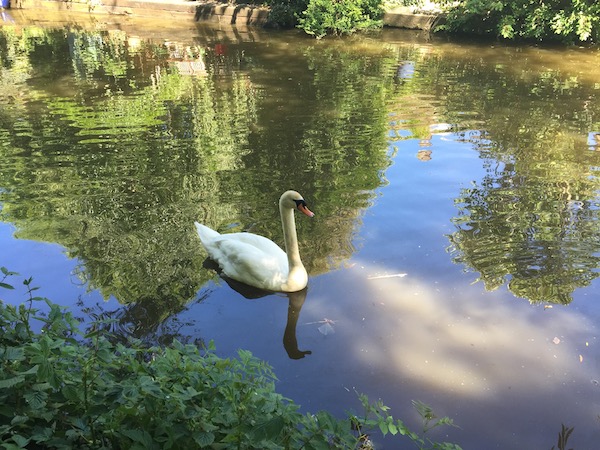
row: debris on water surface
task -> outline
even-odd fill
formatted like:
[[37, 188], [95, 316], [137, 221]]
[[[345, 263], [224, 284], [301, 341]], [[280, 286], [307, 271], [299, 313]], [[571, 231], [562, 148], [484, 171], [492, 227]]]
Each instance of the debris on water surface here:
[[336, 332], [330, 323], [325, 323], [318, 328], [319, 332], [320, 332], [324, 335], [334, 334]]
[[561, 341], [558, 337], [553, 337], [555, 338], [551, 341], [555, 344], [558, 345]]
[[408, 274], [404, 273], [396, 273], [398, 274], [394, 274], [376, 275], [367, 277], [368, 280], [382, 279], [391, 278], [397, 278], [395, 277], [401, 278], [406, 276]]
[[318, 327], [319, 332], [320, 332], [324, 335], [334, 334], [335, 332], [333, 325], [334, 325], [336, 321], [327, 318], [323, 318], [325, 319], [319, 321], [306, 323], [306, 325], [317, 324], [323, 324]]

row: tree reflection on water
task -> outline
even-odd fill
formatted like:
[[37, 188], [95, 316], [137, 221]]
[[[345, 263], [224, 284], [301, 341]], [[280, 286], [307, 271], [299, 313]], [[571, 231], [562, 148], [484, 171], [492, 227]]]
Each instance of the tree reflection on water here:
[[[430, 142], [432, 134], [443, 132], [472, 145], [479, 153], [488, 174], [462, 191], [456, 201], [455, 231], [448, 236], [455, 261], [478, 273], [490, 291], [506, 283], [514, 294], [534, 302], [569, 303], [572, 292], [596, 279], [599, 254], [597, 193], [600, 152], [592, 151], [586, 137], [599, 130], [597, 90], [588, 80], [554, 70], [519, 71], [519, 52], [504, 52], [504, 60], [493, 65], [476, 54], [453, 54], [446, 49], [418, 44], [374, 46], [372, 41], [286, 42], [286, 36], [265, 43], [223, 39], [209, 33], [191, 42], [158, 42], [118, 32], [5, 27], [0, 32], [2, 59], [2, 132], [2, 220], [17, 224], [17, 237], [59, 243], [80, 261], [79, 275], [88, 286], [123, 303], [152, 303], [166, 315], [184, 306], [213, 275], [202, 268], [202, 256], [190, 224], [196, 219], [222, 230], [253, 230], [281, 242], [275, 199], [281, 190], [298, 186], [319, 210], [320, 223], [299, 226], [302, 251], [312, 276], [333, 269], [353, 254], [361, 217], [382, 185], [393, 154], [388, 152], [386, 140], [398, 146], [407, 138]], [[416, 155], [425, 163], [436, 156], [430, 146]]]

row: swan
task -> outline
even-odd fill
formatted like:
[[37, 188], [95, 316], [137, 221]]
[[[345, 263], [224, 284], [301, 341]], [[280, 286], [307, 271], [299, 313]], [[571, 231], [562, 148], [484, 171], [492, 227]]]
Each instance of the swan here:
[[295, 209], [312, 218], [315, 214], [309, 210], [303, 197], [297, 191], [289, 190], [280, 195], [279, 206], [285, 244], [285, 252], [271, 240], [262, 236], [247, 232], [237, 233], [221, 234], [202, 224], [195, 222], [196, 229], [201, 242], [208, 253], [209, 257], [217, 263], [227, 277], [264, 290], [280, 292], [297, 292], [306, 287], [308, 280], [308, 275], [302, 263], [299, 252], [294, 213]]

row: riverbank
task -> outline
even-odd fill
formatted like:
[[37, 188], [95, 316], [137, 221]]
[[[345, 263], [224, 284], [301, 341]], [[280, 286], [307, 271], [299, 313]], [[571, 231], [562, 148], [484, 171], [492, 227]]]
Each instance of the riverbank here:
[[[87, 13], [93, 15], [118, 15], [151, 18], [171, 18], [179, 20], [206, 21], [235, 25], [262, 26], [266, 24], [269, 12], [268, 7], [198, 0], [112, 0], [108, 1], [98, 0], [12, 0], [10, 12], [13, 16], [27, 16], [33, 11], [38, 15], [42, 11]], [[429, 11], [419, 12], [407, 7], [395, 7], [387, 10], [383, 18], [384, 26], [431, 31], [442, 20], [442, 16], [435, 11]]]

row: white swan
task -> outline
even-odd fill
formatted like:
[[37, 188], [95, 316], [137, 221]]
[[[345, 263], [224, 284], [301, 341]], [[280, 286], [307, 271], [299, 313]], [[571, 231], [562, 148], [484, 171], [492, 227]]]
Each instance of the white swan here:
[[305, 200], [298, 192], [290, 190], [282, 194], [279, 201], [279, 206], [284, 236], [286, 253], [272, 241], [262, 236], [250, 233], [231, 233], [223, 235], [197, 222], [195, 224], [201, 242], [211, 258], [219, 265], [225, 275], [233, 279], [255, 287], [271, 291], [286, 292], [296, 292], [307, 286], [308, 276], [300, 258], [294, 215], [294, 208], [310, 217], [315, 216], [307, 207]]

